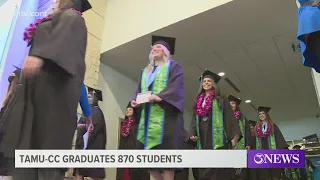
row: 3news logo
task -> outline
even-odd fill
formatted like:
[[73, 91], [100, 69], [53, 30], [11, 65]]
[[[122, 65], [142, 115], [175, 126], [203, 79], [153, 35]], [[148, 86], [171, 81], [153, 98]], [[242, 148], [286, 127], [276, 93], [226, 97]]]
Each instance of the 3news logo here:
[[305, 166], [305, 152], [302, 150], [253, 150], [248, 152], [248, 167], [251, 168], [304, 168]]

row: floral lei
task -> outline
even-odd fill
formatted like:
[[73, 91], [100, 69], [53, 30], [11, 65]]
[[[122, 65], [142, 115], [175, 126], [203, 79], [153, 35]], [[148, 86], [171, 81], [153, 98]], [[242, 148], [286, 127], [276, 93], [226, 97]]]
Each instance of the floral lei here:
[[257, 132], [259, 138], [265, 137], [269, 135], [270, 133], [271, 135], [272, 127], [271, 125], [268, 121], [267, 125], [267, 129], [265, 133], [263, 133], [262, 129], [262, 125], [261, 123], [257, 124], [256, 128], [256, 132]]
[[240, 110], [238, 110], [234, 112], [234, 115], [237, 120], [240, 120], [241, 116], [241, 114]]
[[[32, 40], [35, 34], [36, 29], [38, 25], [42, 23], [51, 19], [52, 17], [53, 16], [49, 15], [45, 17], [36, 21], [34, 24], [30, 24], [29, 27], [27, 27], [24, 33], [24, 37], [23, 39], [24, 41], [28, 41], [29, 44]], [[71, 8], [69, 9], [76, 11], [79, 15], [83, 15], [82, 14], [80, 11], [73, 9], [75, 8]], [[61, 9], [64, 10], [69, 10], [67, 9]]]
[[209, 114], [210, 111], [212, 106], [212, 103], [215, 97], [215, 92], [213, 91], [211, 91], [209, 95], [206, 99], [206, 101], [204, 107], [202, 107], [202, 103], [203, 103], [205, 97], [205, 93], [200, 94], [197, 99], [196, 104], [196, 111], [197, 115], [200, 115], [198, 116], [203, 117]]
[[121, 127], [121, 134], [123, 137], [127, 137], [130, 133], [130, 130], [135, 120], [133, 119], [135, 118], [128, 118], [126, 119], [125, 119]]

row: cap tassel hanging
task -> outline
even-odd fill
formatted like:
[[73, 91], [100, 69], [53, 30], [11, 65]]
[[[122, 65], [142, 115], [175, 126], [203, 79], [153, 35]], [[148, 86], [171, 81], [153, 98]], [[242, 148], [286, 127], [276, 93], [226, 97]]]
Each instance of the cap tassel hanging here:
[[94, 90], [92, 92], [92, 105], [94, 105], [95, 95], [96, 94]]
[[203, 80], [203, 76], [201, 74], [200, 79], [200, 90], [202, 88]]

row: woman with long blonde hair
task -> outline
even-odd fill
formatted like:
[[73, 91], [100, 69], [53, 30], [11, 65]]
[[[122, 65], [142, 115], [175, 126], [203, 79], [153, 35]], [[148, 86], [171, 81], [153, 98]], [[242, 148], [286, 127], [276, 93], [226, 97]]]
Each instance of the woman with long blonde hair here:
[[[259, 106], [258, 109], [259, 117], [255, 127], [256, 138], [257, 140], [256, 145], [256, 149], [275, 150], [287, 149], [288, 145], [285, 140], [279, 128], [271, 119], [269, 112], [272, 109], [269, 107], [265, 107]], [[281, 178], [281, 174], [282, 170], [280, 169], [258, 169], [257, 172], [257, 176], [259, 180], [270, 180], [268, 179], [278, 180]]]
[[[153, 36], [152, 41], [152, 48], [149, 57], [149, 63], [142, 73], [138, 85], [136, 92], [131, 102], [131, 106], [136, 109], [135, 111], [140, 112], [139, 123], [137, 132], [138, 148], [147, 150], [154, 149], [159, 149], [163, 150], [168, 149], [180, 149], [183, 135], [183, 130], [184, 124], [183, 120], [184, 100], [184, 77], [182, 68], [179, 63], [171, 59], [171, 56], [174, 52], [174, 43], [175, 39], [165, 37]], [[174, 180], [174, 169], [153, 169], [149, 171], [156, 180]], [[140, 93], [149, 94], [149, 101], [145, 103], [137, 101]]]
[[[227, 98], [221, 94], [220, 89], [217, 85], [221, 78], [220, 76], [208, 70], [206, 70], [200, 78], [200, 85], [201, 85], [194, 107], [194, 112], [191, 124], [189, 140], [195, 142], [197, 145], [197, 149], [209, 149], [213, 150], [222, 149], [231, 149], [235, 147], [242, 136], [238, 121], [235, 118], [233, 111]], [[199, 169], [199, 173], [200, 179], [213, 180], [221, 179], [226, 180], [230, 180], [235, 177], [235, 173], [234, 169], [221, 169], [208, 168], [206, 169]]]
[[[1, 145], [1, 149], [6, 157], [14, 158], [14, 149], [71, 149], [73, 136], [77, 125], [76, 118], [76, 114], [83, 83], [85, 71], [85, 57], [87, 42], [87, 27], [81, 13], [91, 8], [90, 3], [86, 0], [57, 0], [55, 9], [53, 13], [29, 26], [24, 33], [24, 39], [30, 47], [30, 51], [24, 63], [22, 83], [18, 91], [13, 94], [16, 100], [11, 109], [7, 108], [8, 123], [6, 132]], [[20, 169], [18, 168], [13, 170], [13, 180], [44, 180], [48, 179], [53, 180], [63, 180], [65, 175], [65, 169]]]

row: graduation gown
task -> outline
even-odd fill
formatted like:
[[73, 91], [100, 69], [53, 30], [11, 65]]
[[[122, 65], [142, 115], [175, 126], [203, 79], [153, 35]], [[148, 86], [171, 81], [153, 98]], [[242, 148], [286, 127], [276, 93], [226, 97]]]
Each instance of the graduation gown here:
[[[256, 169], [257, 176], [257, 180], [267, 180], [273, 177], [278, 178], [280, 178], [282, 173], [285, 171], [282, 169]], [[274, 123], [274, 134], [276, 149], [280, 150], [283, 149], [288, 149], [288, 147], [289, 147], [284, 138], [278, 126]], [[261, 148], [257, 143], [256, 146], [257, 148], [262, 149], [272, 149], [269, 147], [268, 138], [266, 137], [262, 138], [261, 139]]]
[[81, 87], [84, 79], [85, 69], [85, 56], [87, 41], [87, 30], [84, 19], [76, 12], [69, 9], [56, 14], [49, 20], [38, 25], [32, 43], [29, 55], [40, 57], [44, 63], [38, 75], [31, 78], [27, 78], [23, 77], [22, 84], [17, 86], [12, 95], [15, 96], [15, 100], [8, 111], [7, 118], [7, 131], [3, 139], [0, 150], [4, 151], [6, 156], [14, 157], [14, 149], [72, 149], [72, 141], [76, 127], [76, 113], [81, 91]]
[[319, 52], [315, 52], [319, 49], [312, 46], [320, 46], [319, 41], [320, 21], [319, 23], [320, 15], [320, 11], [318, 6], [304, 5], [303, 4], [308, 2], [308, 0], [298, 0], [301, 6], [300, 7], [298, 13], [298, 27], [297, 38], [300, 42], [301, 51], [303, 56], [302, 57], [302, 62], [304, 66], [314, 68], [319, 74], [320, 72], [320, 61]]
[[[243, 134], [245, 141], [245, 146], [250, 146], [250, 148], [253, 148], [255, 146], [255, 142], [256, 140], [254, 136], [253, 137], [250, 128], [250, 126], [248, 122], [247, 118], [242, 115], [241, 119], [244, 121], [244, 128], [245, 130], [241, 133], [245, 133]], [[250, 178], [250, 169], [246, 168], [242, 168], [241, 171], [241, 173], [237, 175], [238, 180], [246, 180]], [[238, 121], [240, 123], [241, 123], [239, 119]]]
[[[224, 120], [223, 118], [224, 129], [227, 137], [225, 145], [220, 149], [231, 149], [231, 141], [236, 135], [240, 136], [239, 141], [242, 137], [241, 131], [239, 125], [238, 120], [235, 119], [233, 111], [228, 101], [225, 97], [221, 97], [220, 101], [220, 105], [223, 106], [224, 111], [223, 114]], [[217, 169], [209, 168], [207, 169], [199, 169], [199, 173], [200, 179], [207, 180], [217, 180], [221, 179], [226, 180], [232, 180], [235, 176], [235, 169]], [[200, 140], [202, 149], [212, 149], [212, 116], [211, 118], [212, 113], [210, 111], [209, 116], [207, 121], [203, 121], [202, 118], [199, 118], [199, 122]], [[196, 117], [196, 113], [194, 113], [191, 124], [190, 129], [189, 137], [193, 136], [197, 136]]]
[[[189, 168], [185, 168], [181, 170], [175, 172], [175, 175], [174, 180], [188, 180], [189, 178]], [[186, 149], [190, 150], [195, 149], [195, 147], [193, 143], [189, 141], [185, 142], [186, 141], [182, 141], [181, 145], [182, 149]], [[192, 173], [194, 180], [199, 180], [198, 175], [198, 169], [194, 168], [192, 168]], [[185, 135], [183, 139], [187, 139], [188, 135], [189, 135], [188, 131], [184, 130], [184, 133]]]
[[[10, 174], [8, 164], [9, 166], [8, 162], [8, 160], [5, 156], [4, 158], [4, 155], [1, 151], [0, 153], [0, 176], [8, 176]], [[1, 118], [1, 117], [4, 111], [6, 106], [5, 106], [1, 108], [0, 115], [0, 120]], [[2, 136], [3, 138], [4, 132], [4, 131], [0, 131], [0, 143], [1, 141]]]
[[[119, 149], [125, 149], [129, 150], [136, 149], [137, 140], [136, 139], [137, 133], [138, 123], [136, 120], [132, 126], [131, 126], [129, 135], [125, 137], [123, 136], [122, 135], [120, 131], [120, 136]], [[130, 168], [129, 171], [130, 176], [130, 180], [149, 180], [150, 178], [150, 176], [147, 170], [145, 169]], [[124, 168], [117, 168], [117, 175], [116, 180], [124, 180]], [[123, 121], [121, 124], [122, 125]]]
[[[90, 135], [88, 141], [87, 147], [86, 149], [100, 150], [104, 150], [106, 145], [106, 137], [107, 139], [106, 126], [105, 121], [103, 113], [99, 107], [98, 106], [94, 106], [91, 110], [92, 110], [92, 119], [94, 127], [93, 131]], [[101, 178], [105, 178], [105, 169], [103, 168], [90, 168], [86, 169], [82, 168], [84, 169], [76, 169], [75, 172], [79, 171], [78, 172], [78, 174], [87, 177]], [[78, 143], [80, 144], [76, 143], [78, 148], [83, 150], [83, 139]], [[81, 139], [86, 131], [85, 129], [79, 132], [84, 134], [79, 134], [79, 139]]]
[[[162, 142], [150, 149], [180, 149], [180, 143], [182, 140], [184, 123], [183, 119], [184, 99], [184, 79], [183, 70], [181, 66], [175, 61], [171, 60], [171, 63], [169, 69], [169, 75], [167, 80], [167, 84], [166, 88], [156, 95], [158, 96], [163, 100], [157, 104], [165, 111], [164, 123], [162, 131]], [[141, 106], [135, 110], [136, 113], [138, 109], [139, 114], [141, 114], [141, 110], [145, 112], [145, 117], [148, 117], [150, 110], [150, 103], [145, 103], [143, 107]], [[141, 84], [142, 74], [138, 83], [137, 89], [132, 100], [136, 100], [137, 94], [141, 92]], [[136, 147], [139, 149], [144, 149], [145, 144], [138, 142]], [[148, 89], [151, 91], [153, 86], [154, 82], [149, 85]], [[159, 135], [159, 133], [156, 133], [155, 136]], [[148, 122], [147, 118], [144, 118], [147, 120], [144, 122]], [[147, 127], [145, 130], [149, 128]]]

